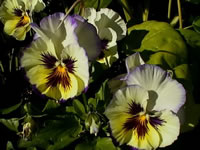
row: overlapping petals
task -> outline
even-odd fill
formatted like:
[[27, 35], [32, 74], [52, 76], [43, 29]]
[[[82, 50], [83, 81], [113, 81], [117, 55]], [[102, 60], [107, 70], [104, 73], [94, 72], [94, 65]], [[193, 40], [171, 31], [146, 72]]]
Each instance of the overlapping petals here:
[[118, 57], [117, 49], [117, 45], [116, 41], [121, 40], [124, 36], [125, 38], [127, 27], [126, 29], [126, 25], [124, 21], [120, 16], [119, 14], [110, 9], [106, 8], [99, 9], [101, 10], [97, 12], [96, 11], [94, 8], [86, 8], [84, 12], [85, 12], [83, 16], [87, 19], [89, 23], [93, 24], [96, 28], [102, 44], [101, 43], [102, 52], [100, 56], [99, 57], [99, 62], [104, 63], [107, 61], [107, 63], [112, 64]]
[[0, 18], [1, 20], [4, 24], [4, 30], [7, 34], [12, 36], [16, 38], [18, 40], [24, 40], [26, 36], [26, 34], [30, 29], [30, 23], [32, 22], [32, 18], [31, 18], [33, 10], [34, 11], [38, 12], [41, 11], [45, 6], [45, 5], [42, 0], [30, 0], [32, 1], [26, 0], [5, 0], [2, 4], [0, 8]]
[[75, 32], [73, 32], [77, 25], [72, 17], [67, 17], [63, 24], [60, 28], [55, 28], [53, 27], [59, 24], [63, 15], [61, 14], [55, 14], [47, 17], [42, 20], [39, 27], [33, 23], [33, 28], [37, 33], [34, 40], [29, 48], [26, 49], [23, 56], [21, 60], [22, 67], [24, 67], [31, 84], [36, 86], [37, 89], [43, 94], [56, 100], [66, 100], [74, 97], [80, 94], [88, 85], [89, 75], [88, 58], [86, 52], [84, 48], [80, 47], [77, 41], [77, 37]]
[[159, 67], [154, 65], [145, 64], [135, 68], [128, 76], [126, 81], [127, 85], [132, 85], [136, 84], [141, 86], [147, 90], [148, 90], [150, 98], [149, 101], [149, 105], [148, 109], [152, 110], [156, 110], [158, 111], [166, 109], [171, 110], [177, 113], [181, 106], [185, 103], [185, 99], [186, 95], [184, 87], [179, 83], [171, 78], [168, 73]]
[[143, 149], [148, 150], [155, 149], [159, 147], [164, 147], [173, 143], [177, 138], [179, 134], [180, 125], [178, 117], [174, 113], [169, 110], [155, 111], [147, 111], [147, 107], [149, 99], [150, 99], [148, 91], [141, 87], [137, 85], [132, 85], [118, 90], [115, 94], [113, 98], [107, 108], [105, 112], [106, 116], [108, 117], [112, 132], [112, 134], [117, 141], [121, 144], [126, 144], [139, 149]]

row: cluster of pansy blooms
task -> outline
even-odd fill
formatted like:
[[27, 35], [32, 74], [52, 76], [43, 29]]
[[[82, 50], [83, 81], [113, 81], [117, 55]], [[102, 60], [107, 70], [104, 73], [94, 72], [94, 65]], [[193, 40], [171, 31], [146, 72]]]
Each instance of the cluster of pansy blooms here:
[[[71, 99], [79, 95], [87, 90], [89, 82], [89, 66], [91, 61], [96, 61], [107, 64], [109, 67], [118, 58], [117, 47], [117, 41], [122, 39], [126, 34], [126, 24], [119, 14], [109, 8], [104, 8], [97, 11], [93, 8], [86, 8], [82, 16], [77, 15], [67, 16], [63, 13], [56, 13], [43, 18], [40, 22], [39, 26], [32, 21], [32, 13], [41, 11], [45, 6], [42, 0], [5, 0], [2, 4], [0, 10], [0, 18], [4, 25], [4, 32], [14, 37], [18, 40], [24, 40], [28, 31], [32, 28], [36, 33], [30, 46], [26, 48], [21, 59], [21, 65], [25, 71], [30, 83], [42, 94], [58, 101]], [[173, 143], [179, 135], [180, 125], [179, 119], [176, 114], [185, 102], [185, 91], [182, 85], [175, 80], [165, 71], [157, 66], [144, 63], [138, 52], [126, 58], [127, 74], [120, 75], [110, 81], [110, 87], [113, 92], [113, 98], [106, 109], [105, 114], [109, 120], [112, 135], [120, 145], [126, 144], [137, 149], [154, 149], [167, 146]], [[90, 132], [97, 134], [94, 130]]]

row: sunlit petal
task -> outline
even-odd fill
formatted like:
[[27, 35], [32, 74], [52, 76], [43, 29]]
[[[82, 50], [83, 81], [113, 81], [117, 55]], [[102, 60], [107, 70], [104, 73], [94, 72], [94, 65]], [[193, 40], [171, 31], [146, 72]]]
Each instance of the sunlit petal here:
[[185, 91], [182, 85], [175, 80], [174, 80], [169, 76], [168, 76], [167, 72], [163, 70], [159, 67], [152, 65], [145, 64], [140, 66], [136, 68], [128, 75], [127, 82], [128, 85], [132, 85], [136, 84], [141, 86], [144, 88], [149, 91], [150, 97], [148, 104], [149, 103], [154, 103], [156, 104], [152, 104], [152, 108], [151, 109], [159, 111], [162, 110], [166, 109], [171, 110], [175, 112], [177, 112], [181, 106], [185, 103]]

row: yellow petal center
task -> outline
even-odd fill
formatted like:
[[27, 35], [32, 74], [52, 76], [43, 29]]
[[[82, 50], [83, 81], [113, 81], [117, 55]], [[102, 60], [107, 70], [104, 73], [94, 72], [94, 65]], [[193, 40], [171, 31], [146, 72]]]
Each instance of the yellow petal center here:
[[25, 15], [22, 17], [22, 21], [21, 21], [23, 25], [24, 25], [30, 22], [30, 20], [29, 16]]
[[147, 118], [145, 114], [138, 117], [138, 119], [140, 124], [144, 124], [145, 123]]
[[67, 73], [66, 72], [66, 68], [59, 65], [57, 68], [57, 72], [61, 74]]

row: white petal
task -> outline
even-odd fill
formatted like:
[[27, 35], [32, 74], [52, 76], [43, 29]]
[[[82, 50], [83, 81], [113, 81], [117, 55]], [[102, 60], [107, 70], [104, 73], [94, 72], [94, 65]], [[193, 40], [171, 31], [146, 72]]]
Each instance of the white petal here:
[[161, 136], [162, 140], [161, 145], [160, 143], [160, 147], [165, 147], [172, 144], [178, 137], [180, 130], [180, 123], [178, 117], [170, 111], [166, 110], [161, 112], [161, 116], [159, 118], [164, 121], [160, 126], [157, 126], [158, 129], [157, 129]]
[[105, 8], [101, 8], [99, 12], [96, 12], [100, 14], [100, 20], [95, 22], [98, 28], [99, 29], [103, 28], [108, 27], [112, 28], [117, 34], [117, 40], [121, 40], [126, 34], [126, 29], [127, 31], [126, 25], [124, 21], [119, 14], [111, 9]]
[[149, 91], [150, 97], [148, 103], [152, 103], [153, 109], [158, 111], [166, 109], [171, 110], [175, 112], [177, 112], [181, 106], [185, 103], [185, 91], [182, 85], [175, 80], [168, 76], [167, 72], [163, 70], [159, 67], [158, 66], [145, 64], [135, 68], [128, 76], [126, 81], [128, 85], [132, 85], [136, 84], [139, 85]]
[[106, 109], [105, 113], [108, 117], [110, 113], [111, 115], [115, 112], [122, 111], [123, 113], [123, 111], [127, 112], [129, 110], [130, 104], [134, 103], [133, 102], [140, 105], [144, 110], [145, 111], [146, 109], [148, 97], [148, 92], [144, 89], [139, 86], [135, 85], [131, 85], [133, 86], [128, 86], [124, 88], [118, 90], [115, 94], [113, 98], [110, 103]]
[[99, 36], [97, 34], [96, 28], [81, 17], [79, 16], [74, 16], [75, 21], [76, 19], [77, 26], [75, 30], [76, 34], [78, 38], [77, 38], [79, 45], [85, 49], [87, 53], [89, 61], [90, 60], [95, 60], [97, 58], [101, 51], [101, 42]]
[[88, 84], [89, 76], [89, 70], [88, 59], [86, 55], [86, 53], [83, 48], [78, 45], [71, 45], [73, 44], [70, 45], [66, 47], [65, 48], [62, 53], [62, 59], [66, 59], [66, 58], [70, 57], [75, 60], [74, 66], [74, 70], [75, 70], [74, 74], [80, 78], [84, 83], [85, 88]]
[[125, 62], [127, 70], [127, 74], [129, 74], [131, 72], [137, 67], [141, 65], [145, 64], [143, 60], [138, 52], [136, 52], [136, 53], [131, 55], [126, 58]]

